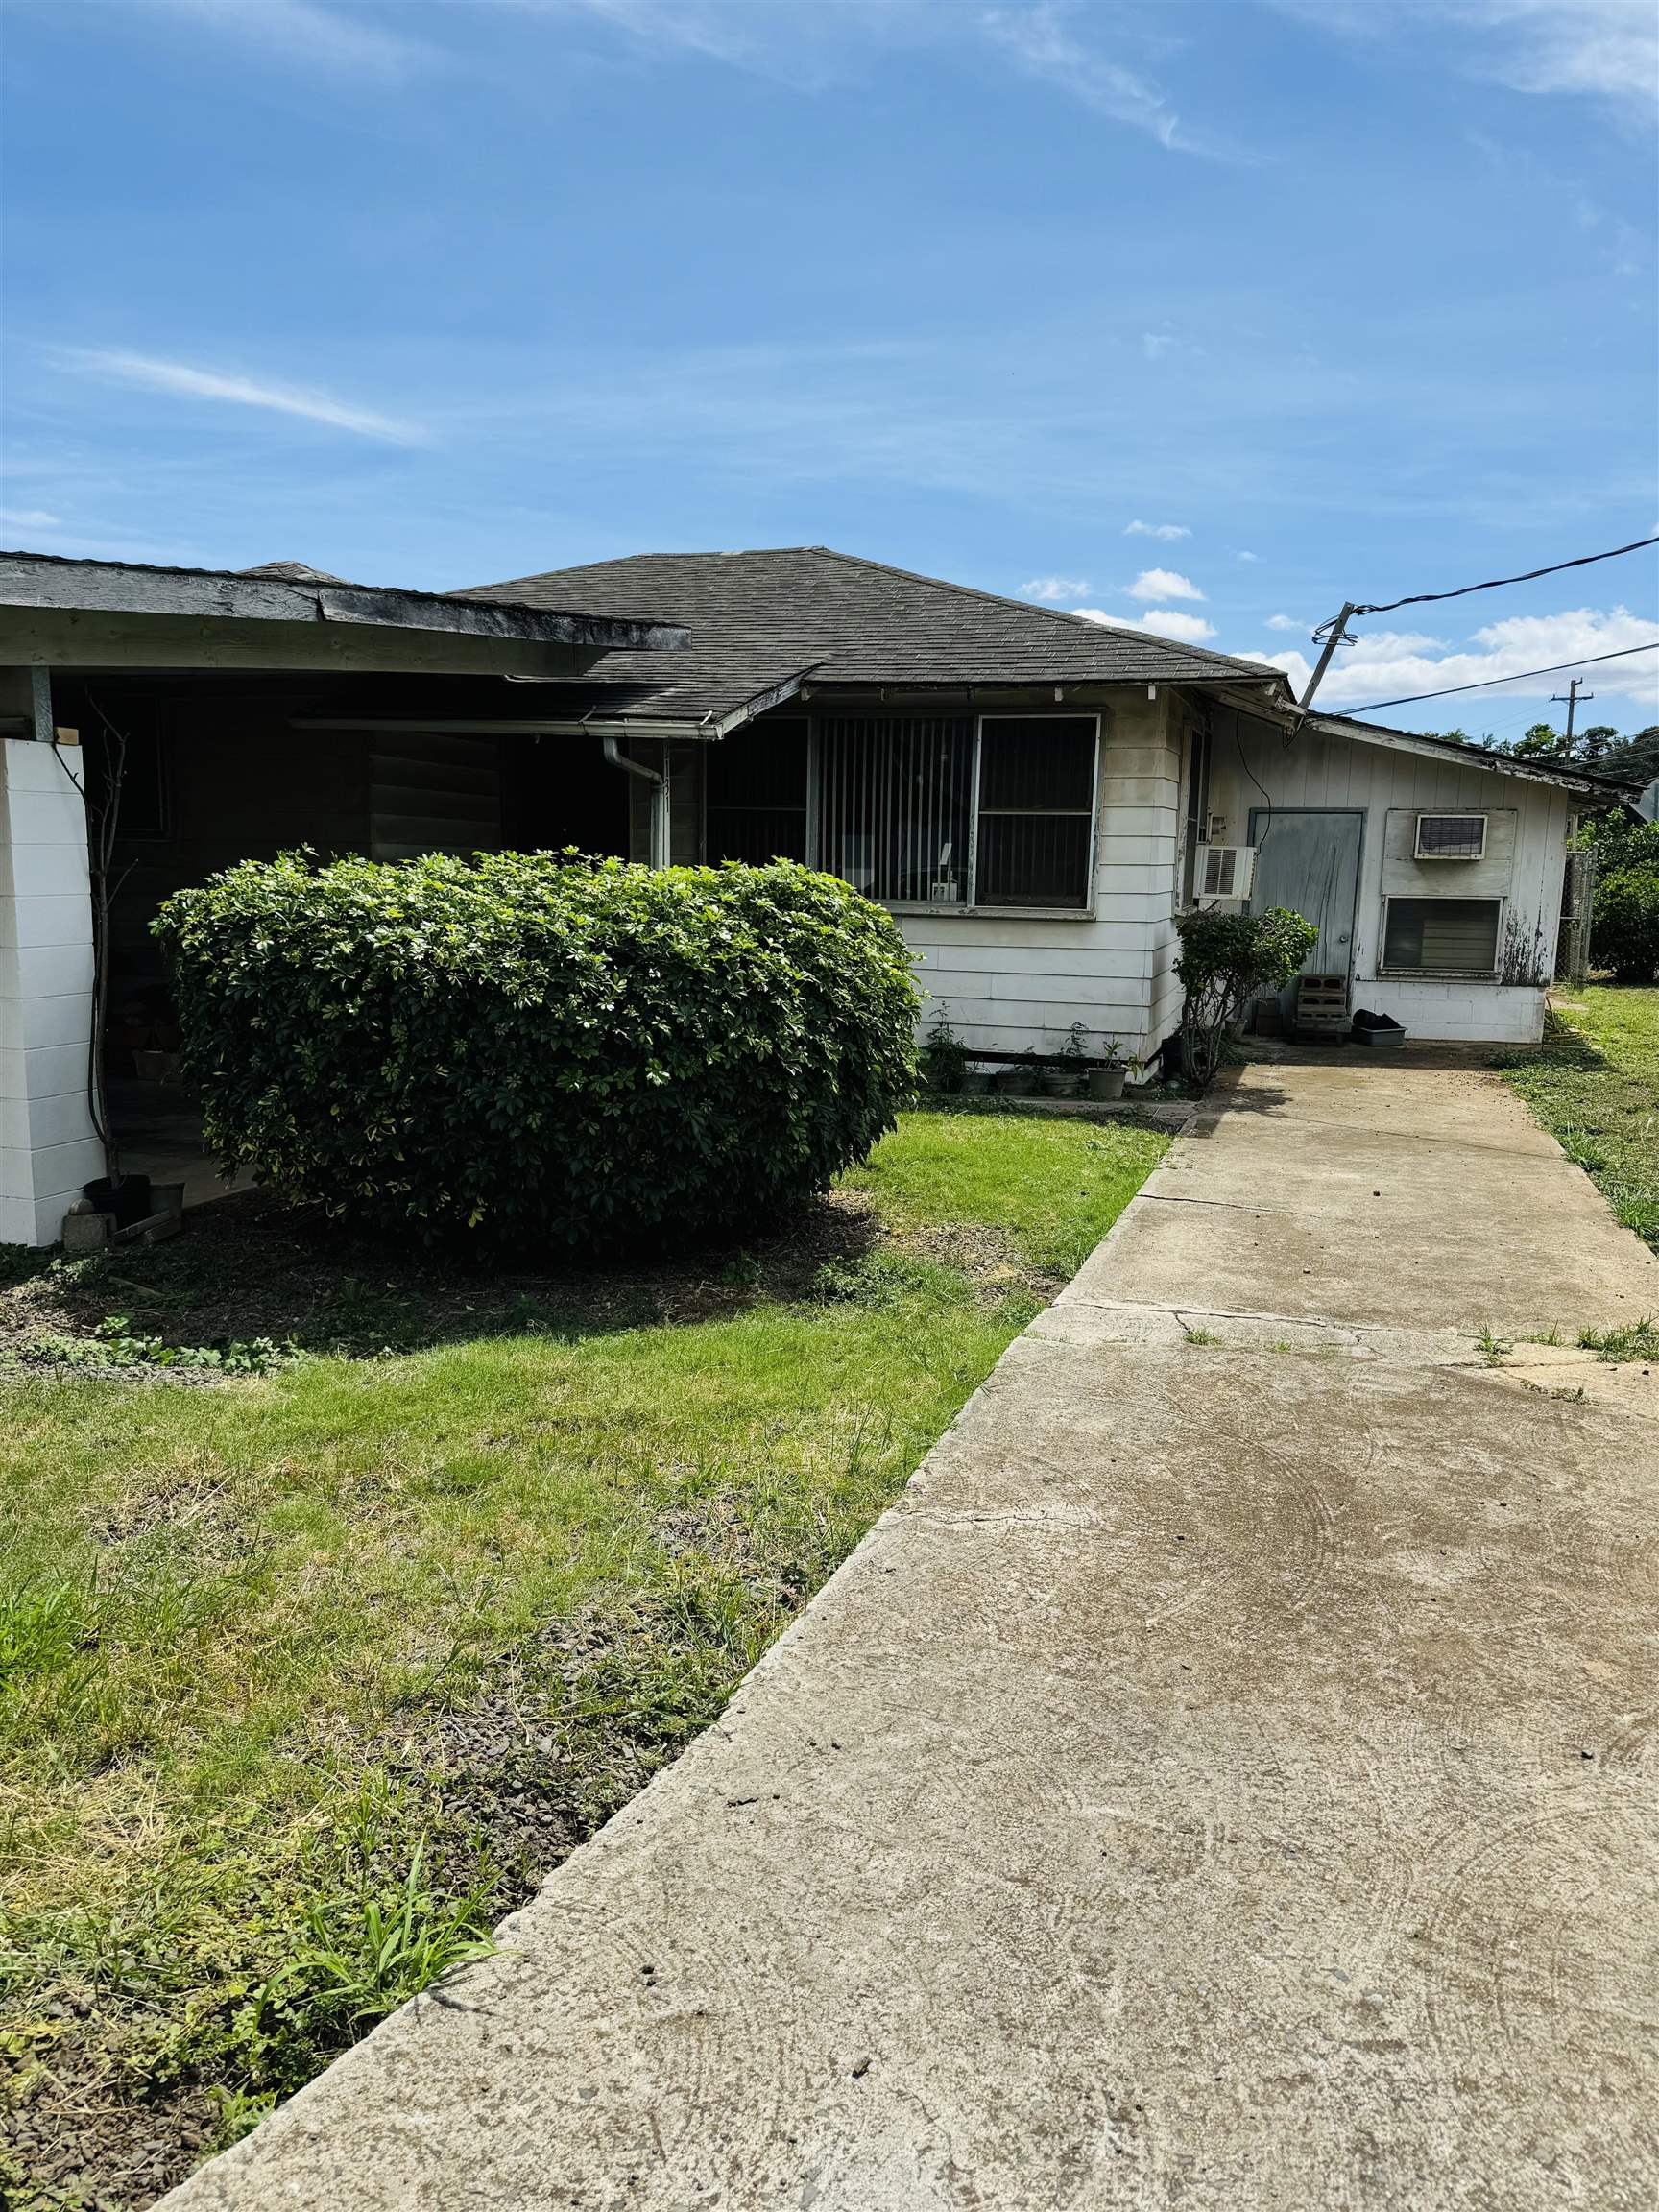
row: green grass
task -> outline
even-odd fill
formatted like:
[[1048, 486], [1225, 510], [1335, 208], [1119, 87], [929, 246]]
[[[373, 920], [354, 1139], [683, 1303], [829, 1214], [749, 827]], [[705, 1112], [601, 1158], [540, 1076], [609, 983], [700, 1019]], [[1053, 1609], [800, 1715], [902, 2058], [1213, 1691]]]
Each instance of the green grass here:
[[1581, 1006], [1551, 1015], [1544, 1047], [1539, 1053], [1512, 1056], [1504, 1076], [1572, 1158], [1595, 1179], [1620, 1220], [1659, 1249], [1659, 990], [1606, 986], [1585, 990]]
[[[316, 1358], [208, 1386], [90, 1375], [73, 1365], [0, 1380], [0, 2037], [34, 2146], [0, 2180], [0, 2201], [79, 2187], [133, 2204], [248, 2125], [391, 2007], [485, 1942], [489, 1926], [700, 1727], [884, 1505], [1039, 1303], [1042, 1283], [1075, 1267], [1164, 1151], [1161, 1137], [1077, 1121], [937, 1112], [909, 1115], [826, 1217], [875, 1209], [860, 1248], [806, 1272], [807, 1291], [771, 1292], [765, 1254], [725, 1267], [722, 1310], [707, 1317], [626, 1325], [596, 1281], [584, 1306], [566, 1282], [538, 1326], [493, 1325], [405, 1356]], [[154, 2140], [147, 2186], [121, 2179], [123, 2145]], [[189, 1263], [187, 1238], [159, 1250], [146, 1294]]]

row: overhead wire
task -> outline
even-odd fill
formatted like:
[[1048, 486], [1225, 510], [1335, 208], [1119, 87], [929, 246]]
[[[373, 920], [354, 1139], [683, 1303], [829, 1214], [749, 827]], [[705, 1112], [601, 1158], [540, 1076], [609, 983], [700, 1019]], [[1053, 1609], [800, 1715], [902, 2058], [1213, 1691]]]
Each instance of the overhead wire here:
[[1442, 601], [1527, 581], [1594, 564], [1659, 544], [1659, 536], [1653, 536], [1599, 553], [1551, 564], [1513, 576], [1489, 580], [1449, 590], [1407, 595], [1392, 602], [1357, 605], [1350, 610], [1354, 615], [1362, 615], [1394, 611], [1405, 606]]
[[1659, 649], [1659, 638], [1645, 644], [1539, 668], [1507, 674], [1422, 693], [1392, 698], [1345, 710], [1353, 717], [1397, 706], [1525, 681], [1533, 677], [1558, 673]]

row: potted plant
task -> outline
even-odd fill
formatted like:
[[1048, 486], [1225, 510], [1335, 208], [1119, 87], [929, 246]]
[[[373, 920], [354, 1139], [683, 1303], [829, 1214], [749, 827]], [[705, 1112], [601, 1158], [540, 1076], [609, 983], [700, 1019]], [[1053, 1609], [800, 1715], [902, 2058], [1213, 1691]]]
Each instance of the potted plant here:
[[998, 1071], [994, 1079], [996, 1090], [1004, 1095], [1028, 1096], [1034, 1094], [1038, 1086], [1040, 1064], [1038, 1056], [1033, 1050], [1026, 1050], [1015, 1061]]
[[1072, 1022], [1067, 1043], [1058, 1055], [1047, 1063], [1043, 1071], [1043, 1087], [1046, 1095], [1057, 1098], [1075, 1098], [1081, 1091], [1087, 1067], [1086, 1031], [1081, 1022]]
[[1089, 1068], [1087, 1082], [1088, 1094], [1093, 1101], [1113, 1102], [1121, 1098], [1128, 1070], [1120, 1052], [1120, 1041], [1114, 1035], [1104, 1037], [1104, 1061]]
[[942, 1006], [918, 1054], [923, 1073], [929, 1090], [953, 1094], [964, 1090], [967, 1068], [967, 1050], [951, 1029], [946, 1009]]

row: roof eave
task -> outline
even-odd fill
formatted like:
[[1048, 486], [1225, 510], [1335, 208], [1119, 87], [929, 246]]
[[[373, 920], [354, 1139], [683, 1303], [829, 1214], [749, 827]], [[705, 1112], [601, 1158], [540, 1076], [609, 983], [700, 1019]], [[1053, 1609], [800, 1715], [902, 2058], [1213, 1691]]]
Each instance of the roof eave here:
[[675, 651], [687, 645], [689, 633], [680, 624], [534, 608], [524, 604], [346, 584], [301, 583], [275, 577], [69, 560], [25, 552], [0, 552], [0, 608], [79, 614], [162, 615], [230, 621], [317, 622], [584, 647], [594, 650]]

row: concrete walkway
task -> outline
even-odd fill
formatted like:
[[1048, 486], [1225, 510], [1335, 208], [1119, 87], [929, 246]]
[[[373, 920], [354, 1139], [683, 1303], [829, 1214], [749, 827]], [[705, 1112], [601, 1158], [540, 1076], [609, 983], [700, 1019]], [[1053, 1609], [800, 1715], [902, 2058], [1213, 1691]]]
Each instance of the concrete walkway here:
[[1491, 1075], [1339, 1057], [1252, 1068], [1177, 1147], [1061, 1301], [1016, 1344], [891, 1510], [703, 1738], [506, 1924], [507, 1952], [397, 2017], [166, 2203], [178, 2210], [673, 2212], [1286, 2208], [1647, 2206], [1659, 2200], [1659, 1835], [1652, 1761], [1659, 1377], [1533, 1347], [1513, 1366], [1483, 1363], [1474, 1334], [1624, 1322], [1659, 1309], [1659, 1267]]

